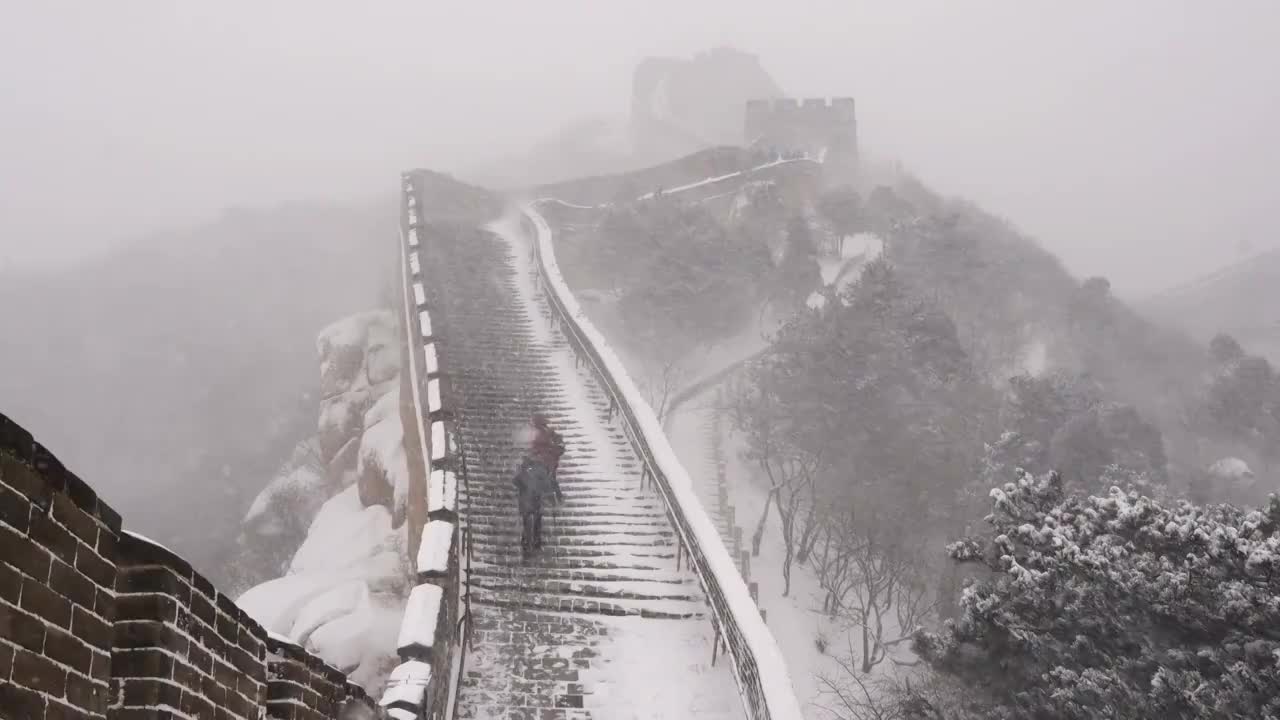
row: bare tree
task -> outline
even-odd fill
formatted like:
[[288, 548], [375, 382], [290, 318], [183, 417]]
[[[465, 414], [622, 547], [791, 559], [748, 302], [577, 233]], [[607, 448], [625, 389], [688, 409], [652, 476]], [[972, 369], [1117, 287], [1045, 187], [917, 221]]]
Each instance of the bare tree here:
[[669, 357], [661, 360], [646, 362], [647, 369], [644, 387], [646, 398], [660, 423], [664, 421], [669, 410], [671, 401], [678, 391], [684, 374], [677, 357]]
[[812, 452], [799, 447], [786, 434], [786, 425], [778, 422], [778, 413], [781, 409], [771, 396], [756, 391], [745, 383], [735, 389], [730, 405], [730, 412], [735, 428], [744, 434], [747, 444], [743, 458], [759, 467], [769, 483], [766, 499], [752, 536], [752, 556], [758, 556], [771, 506], [776, 509], [780, 520], [784, 554], [782, 569], [785, 597], [790, 593], [792, 563], [798, 558], [802, 563], [808, 556], [816, 539], [817, 519], [817, 501], [815, 483], [825, 467], [821, 450]]

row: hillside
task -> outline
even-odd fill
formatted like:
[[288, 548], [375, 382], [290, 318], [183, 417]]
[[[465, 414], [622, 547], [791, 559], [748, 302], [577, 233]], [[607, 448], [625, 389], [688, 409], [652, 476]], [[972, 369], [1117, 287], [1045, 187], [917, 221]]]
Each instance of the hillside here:
[[300, 440], [314, 432], [319, 403], [319, 375], [314, 338], [316, 331], [339, 316], [377, 304], [393, 262], [394, 208], [388, 202], [349, 206], [291, 206], [229, 213], [199, 228], [141, 239], [112, 254], [38, 274], [0, 278], [0, 406], [60, 452], [67, 464], [92, 479], [96, 489], [137, 526], [132, 528], [165, 543], [218, 583], [225, 579], [224, 555], [234, 548], [234, 528], [254, 496]]
[[1138, 305], [1143, 312], [1169, 325], [1180, 328], [1206, 343], [1217, 332], [1228, 332], [1251, 351], [1260, 353], [1280, 362], [1280, 250], [1271, 250], [1213, 272], [1195, 281], [1148, 298]]

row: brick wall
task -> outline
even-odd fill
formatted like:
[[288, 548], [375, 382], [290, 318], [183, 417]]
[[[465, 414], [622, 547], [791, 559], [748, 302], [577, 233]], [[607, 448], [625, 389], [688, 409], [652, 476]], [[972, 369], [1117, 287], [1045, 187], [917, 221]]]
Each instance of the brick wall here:
[[336, 670], [297, 647], [275, 639], [181, 558], [144, 538], [121, 531], [121, 517], [17, 424], [0, 414], [0, 719], [102, 718], [112, 720], [180, 718], [236, 720], [268, 718], [376, 718], [370, 699]]
[[458, 452], [450, 389], [436, 349], [439, 307], [434, 288], [424, 287], [423, 267], [431, 261], [428, 244], [432, 233], [440, 230], [427, 224], [418, 213], [426, 205], [420, 172], [402, 176], [402, 221], [406, 346], [409, 356], [407, 389], [422, 436], [411, 436], [406, 425], [405, 446], [418, 442], [418, 456], [426, 456], [419, 467], [424, 475], [413, 475], [411, 493], [421, 487], [424, 515], [411, 513], [411, 522], [422, 523], [410, 529], [420, 541], [411, 547], [418, 583], [411, 593], [401, 625], [398, 653], [402, 662], [391, 674], [381, 704], [395, 720], [414, 720], [445, 717], [456, 684], [453, 671], [460, 661], [465, 634], [457, 632], [463, 611], [459, 606], [461, 542], [458, 530], [458, 477], [465, 465]]
[[121, 525], [120, 516], [98, 498], [90, 487], [69, 471], [17, 424], [0, 414], [0, 696], [0, 718], [106, 717], [115, 601], [114, 591], [116, 547]]

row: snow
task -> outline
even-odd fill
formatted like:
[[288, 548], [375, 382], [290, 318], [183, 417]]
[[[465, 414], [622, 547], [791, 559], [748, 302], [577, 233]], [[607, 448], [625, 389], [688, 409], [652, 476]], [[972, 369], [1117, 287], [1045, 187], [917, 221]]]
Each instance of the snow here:
[[457, 484], [455, 475], [450, 471], [436, 469], [431, 471], [428, 486], [428, 513], [433, 513], [442, 510], [454, 511], [456, 507]]
[[425, 369], [427, 375], [432, 375], [437, 374], [439, 370], [438, 365], [438, 361], [434, 343], [428, 343], [424, 345]]
[[[409, 351], [409, 381], [410, 393], [413, 402], [416, 421], [415, 424], [420, 456], [430, 471], [430, 465], [426, 432], [424, 428], [424, 416], [420, 394], [421, 381], [415, 353]], [[434, 344], [429, 343], [424, 346], [426, 372], [430, 374], [437, 370], [436, 356]], [[423, 340], [422, 336], [414, 338], [412, 323], [405, 321], [406, 347], [412, 349]], [[411, 318], [407, 296], [405, 302], [405, 319]], [[402, 275], [404, 270], [404, 260], [402, 259]], [[418, 254], [412, 253], [413, 258]], [[405, 442], [410, 442], [406, 437]]]
[[1220, 478], [1236, 480], [1254, 477], [1254, 473], [1245, 461], [1239, 458], [1233, 457], [1227, 457], [1214, 462], [1209, 469], [1210, 474]]
[[435, 413], [441, 409], [440, 383], [439, 379], [429, 379], [427, 388], [428, 394], [428, 412]]
[[669, 442], [656, 416], [616, 355], [582, 310], [563, 279], [556, 263], [551, 230], [533, 205], [527, 204], [520, 209], [537, 230], [535, 240], [542, 271], [550, 291], [557, 297], [588, 343], [595, 349], [604, 365], [601, 370], [612, 379], [636, 417], [638, 426], [654, 456], [658, 467], [668, 480], [672, 509], [684, 517], [694, 535], [691, 539], [701, 549], [707, 565], [703, 570], [715, 578], [728, 605], [728, 611], [755, 659], [762, 691], [769, 709], [769, 715], [775, 720], [800, 719], [802, 715], [786, 664], [775, 640], [761, 618], [733, 561], [721, 542], [716, 529], [695, 495], [690, 477]]
[[397, 642], [397, 648], [402, 651], [418, 649], [429, 651], [434, 646], [437, 626], [443, 601], [443, 590], [440, 586], [428, 583], [424, 583], [414, 587], [410, 594], [405, 610]]
[[[786, 164], [810, 162], [822, 165], [823, 159], [804, 156], [799, 158], [777, 159], [744, 170], [706, 178], [683, 185], [663, 190], [662, 196], [681, 193], [739, 177], [745, 177], [758, 172]], [[575, 209], [598, 209], [612, 206], [612, 203], [603, 203], [599, 205], [591, 206], [574, 204], [554, 197], [538, 198], [525, 207], [534, 207], [540, 204], [553, 203]], [[636, 200], [645, 200], [653, 198], [656, 193], [650, 192], [636, 198]]]
[[454, 523], [442, 520], [433, 520], [425, 526], [419, 548], [417, 559], [417, 572], [443, 574], [447, 572], [454, 534]]
[[389, 312], [381, 310], [372, 310], [353, 314], [326, 326], [318, 333], [317, 346], [322, 356], [330, 354], [331, 350], [340, 347], [364, 346], [370, 325], [388, 320]]
[[394, 705], [399, 705], [414, 709], [421, 708], [424, 702], [426, 690], [426, 684], [421, 682], [401, 682], [393, 684], [389, 684], [379, 704], [383, 707]]
[[382, 506], [363, 507], [360, 501], [357, 486], [351, 486], [325, 503], [310, 527], [307, 538], [296, 553], [290, 566], [290, 574], [351, 569], [357, 577], [373, 578], [379, 576], [385, 568], [378, 565], [386, 563], [382, 556], [391, 556], [394, 564], [400, 564], [401, 541], [400, 534], [393, 530], [391, 514]]
[[163, 549], [173, 555], [178, 556], [170, 548], [139, 533], [125, 529], [124, 534], [143, 542], [159, 548]]
[[242, 525], [260, 535], [277, 535], [283, 531], [280, 520], [284, 513], [308, 513], [319, 506], [318, 495], [330, 484], [321, 467], [308, 463], [304, 463], [282, 469], [255, 498], [242, 521]]
[[410, 660], [399, 665], [392, 671], [388, 679], [387, 688], [379, 704], [386, 709], [396, 705], [407, 706], [403, 709], [421, 709], [424, 703], [426, 689], [428, 688], [432, 677], [432, 669], [428, 663], [415, 660]]
[[399, 665], [390, 673], [389, 680], [393, 682], [406, 681], [412, 681], [429, 682], [432, 675], [431, 667], [428, 663], [416, 660], [409, 660]]
[[[734, 720], [743, 717], [743, 706], [732, 676], [719, 667], [711, 667], [712, 644], [697, 623], [675, 621], [658, 623], [638, 618], [606, 618], [601, 620], [610, 639], [611, 649], [593, 660], [590, 668], [580, 671], [580, 681], [592, 691], [584, 697], [584, 708], [595, 716], [621, 720], [680, 720], [693, 717], [703, 720]], [[730, 662], [722, 646], [717, 664]], [[654, 652], [655, 648], [676, 648], [677, 652]], [[677, 691], [665, 686], [677, 683], [682, 687]]]
[[370, 469], [382, 474], [393, 489], [393, 510], [398, 516], [406, 507], [410, 476], [404, 444], [404, 430], [399, 411], [399, 393], [387, 392], [365, 414], [365, 430], [361, 439], [356, 471], [358, 477]]
[[406, 528], [392, 529], [390, 515], [384, 507], [363, 507], [353, 485], [326, 502], [320, 509], [285, 576], [258, 585], [242, 595], [236, 602], [267, 630], [300, 645], [351, 676], [352, 681], [371, 689], [378, 683], [393, 648], [402, 611], [407, 569], [404, 560], [407, 550]]
[[[822, 160], [805, 157], [786, 159], [778, 159], [741, 171], [705, 178], [701, 180], [661, 191], [663, 195], [683, 192], [713, 184], [737, 177], [744, 177], [759, 171], [786, 164], [804, 162], [813, 162], [821, 165]], [[640, 197], [640, 200], [650, 199], [656, 195], [653, 191]]]
[[438, 461], [443, 459], [446, 453], [445, 438], [445, 429], [442, 421], [434, 421], [431, 425], [431, 440], [430, 444], [431, 454], [430, 456], [432, 461]]
[[350, 580], [330, 588], [306, 601], [300, 608], [287, 637], [296, 638], [297, 643], [305, 643], [316, 629], [344, 615], [363, 601], [368, 592], [367, 584], [360, 580]]
[[301, 646], [296, 643], [286, 636], [274, 632], [268, 631], [267, 634], [269, 638], [276, 643], [300, 648]]

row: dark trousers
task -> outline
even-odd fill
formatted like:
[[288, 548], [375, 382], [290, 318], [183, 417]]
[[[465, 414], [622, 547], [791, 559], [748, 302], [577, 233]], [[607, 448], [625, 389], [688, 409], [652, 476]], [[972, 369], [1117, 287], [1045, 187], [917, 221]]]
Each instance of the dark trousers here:
[[542, 509], [540, 503], [537, 507], [522, 513], [522, 534], [521, 543], [523, 549], [534, 549], [542, 547]]

